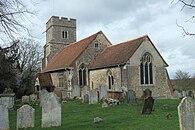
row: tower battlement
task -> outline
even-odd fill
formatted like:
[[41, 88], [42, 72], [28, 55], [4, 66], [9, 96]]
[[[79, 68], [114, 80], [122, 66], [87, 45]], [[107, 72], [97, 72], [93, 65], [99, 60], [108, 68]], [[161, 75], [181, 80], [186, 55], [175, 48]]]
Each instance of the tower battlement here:
[[74, 28], [76, 28], [76, 19], [63, 17], [53, 16], [48, 20], [48, 22], [46, 24], [46, 29], [50, 28], [52, 26], [66, 26]]

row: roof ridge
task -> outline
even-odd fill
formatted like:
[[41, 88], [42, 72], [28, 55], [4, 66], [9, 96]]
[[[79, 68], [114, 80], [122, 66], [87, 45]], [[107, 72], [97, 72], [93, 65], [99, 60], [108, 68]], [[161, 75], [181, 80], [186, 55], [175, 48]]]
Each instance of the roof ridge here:
[[144, 38], [148, 37], [147, 33], [146, 35], [141, 36], [133, 39], [122, 42], [108, 46], [109, 47], [116, 46], [122, 44], [128, 43], [131, 42]]

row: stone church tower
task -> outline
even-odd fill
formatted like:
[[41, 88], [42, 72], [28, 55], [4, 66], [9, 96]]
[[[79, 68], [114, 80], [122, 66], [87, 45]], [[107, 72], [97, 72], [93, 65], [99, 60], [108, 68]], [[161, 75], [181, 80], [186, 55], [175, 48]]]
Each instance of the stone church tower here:
[[48, 21], [46, 24], [46, 43], [44, 47], [44, 57], [42, 60], [42, 70], [47, 64], [59, 50], [65, 46], [70, 44], [74, 42], [76, 42], [76, 19], [70, 19], [62, 17], [61, 18], [56, 16], [52, 16]]

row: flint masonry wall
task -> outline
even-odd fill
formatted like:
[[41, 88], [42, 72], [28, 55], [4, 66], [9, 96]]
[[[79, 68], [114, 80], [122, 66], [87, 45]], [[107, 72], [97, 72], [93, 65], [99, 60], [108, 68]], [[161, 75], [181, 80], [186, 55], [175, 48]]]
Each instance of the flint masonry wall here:
[[116, 68], [110, 68], [95, 70], [90, 71], [90, 89], [94, 89], [98, 88], [103, 85], [107, 85], [108, 87], [108, 71], [111, 71], [112, 75], [114, 78], [114, 85], [111, 86], [112, 89], [110, 90], [114, 90], [116, 91], [121, 90], [121, 71], [119, 67], [114, 67]]
[[[166, 69], [166, 65], [158, 53], [154, 48], [154, 46], [149, 42], [151, 41], [147, 40], [142, 43], [138, 49], [134, 54], [129, 60], [130, 65], [128, 67], [129, 72], [128, 73], [128, 89], [131, 89], [135, 91], [137, 96], [137, 97], [141, 97], [143, 93], [144, 90], [148, 88], [149, 89], [153, 92], [152, 93], [153, 97], [164, 98], [169, 98], [171, 97], [170, 92], [168, 88], [167, 81]], [[153, 66], [153, 85], [141, 85], [140, 82], [140, 61], [141, 57], [147, 52], [151, 54], [153, 58], [152, 60]]]

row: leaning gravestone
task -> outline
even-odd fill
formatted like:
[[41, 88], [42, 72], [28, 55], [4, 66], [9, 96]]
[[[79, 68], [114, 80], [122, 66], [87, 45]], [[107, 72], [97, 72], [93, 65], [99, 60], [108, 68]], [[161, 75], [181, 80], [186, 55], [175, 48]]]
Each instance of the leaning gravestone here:
[[98, 101], [98, 95], [96, 90], [90, 90], [89, 93], [89, 104], [96, 104]]
[[127, 100], [129, 105], [135, 105], [136, 103], [136, 93], [132, 90], [128, 90], [126, 96], [127, 94]]
[[59, 101], [59, 99], [56, 95], [56, 94], [52, 92], [48, 94], [46, 100], [43, 102], [42, 107], [42, 128], [46, 128], [58, 126], [61, 126], [61, 105]]
[[23, 128], [27, 128], [34, 127], [35, 113], [34, 107], [33, 109], [30, 105], [24, 105], [17, 110], [17, 129]]
[[180, 126], [180, 130], [195, 130], [195, 102], [192, 98], [188, 97], [184, 97], [178, 107], [178, 113]]
[[9, 124], [8, 111], [7, 107], [3, 105], [0, 105], [0, 130], [9, 130]]
[[144, 100], [144, 104], [142, 110], [142, 114], [148, 113], [149, 115], [151, 113], [153, 109], [154, 99], [151, 97], [149, 97]]

